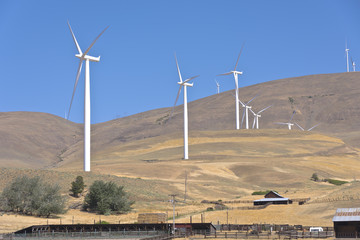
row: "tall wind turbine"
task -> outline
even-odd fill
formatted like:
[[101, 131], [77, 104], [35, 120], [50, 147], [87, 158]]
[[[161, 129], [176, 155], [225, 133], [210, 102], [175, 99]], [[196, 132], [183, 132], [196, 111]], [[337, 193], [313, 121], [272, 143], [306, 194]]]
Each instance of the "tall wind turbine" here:
[[218, 76], [228, 75], [233, 74], [235, 82], [235, 87], [236, 105], [236, 127], [237, 131], [240, 127], [239, 114], [239, 104], [238, 87], [238, 75], [242, 75], [244, 73], [236, 70], [240, 56], [244, 46], [244, 43], [242, 46], [236, 62], [234, 70], [227, 73], [221, 74]]
[[71, 108], [74, 96], [80, 75], [83, 61], [85, 61], [85, 77], [84, 112], [84, 171], [89, 172], [90, 170], [90, 68], [89, 61], [95, 62], [99, 62], [101, 57], [95, 57], [87, 55], [87, 54], [99, 38], [106, 30], [109, 26], [104, 29], [95, 39], [83, 54], [69, 23], [68, 21], [68, 25], [78, 52], [75, 56], [80, 59], [75, 82], [72, 96], [68, 113], [67, 118], [68, 119], [70, 115]]
[[215, 81], [217, 88], [217, 94], [219, 94], [220, 89], [220, 85], [218, 81], [215, 79]]
[[199, 75], [192, 77], [183, 81], [182, 78], [179, 67], [177, 59], [175, 54], [175, 59], [177, 67], [179, 77], [180, 81], [177, 83], [180, 85], [175, 102], [174, 106], [172, 110], [170, 118], [172, 117], [174, 109], [178, 100], [181, 90], [182, 86], [184, 89], [184, 159], [188, 159], [188, 119], [187, 100], [187, 88], [188, 86], [191, 87], [193, 86], [193, 83], [189, 83], [189, 81], [199, 76]]
[[250, 110], [253, 114], [254, 115], [254, 119], [252, 128], [254, 129], [256, 123], [256, 129], [259, 129], [259, 118], [262, 116], [259, 114], [271, 107], [272, 105], [269, 106], [263, 109], [256, 113], [251, 109]]
[[288, 125], [288, 129], [291, 130], [291, 129], [294, 124], [293, 125], [292, 120], [296, 112], [295, 110], [294, 110], [292, 115], [289, 121], [290, 122], [283, 123], [285, 122], [278, 122], [274, 123], [277, 124]]
[[347, 42], [346, 44], [346, 49], [345, 47], [346, 56], [347, 70], [348, 73], [349, 71], [349, 62], [348, 55], [349, 49], [347, 47]]

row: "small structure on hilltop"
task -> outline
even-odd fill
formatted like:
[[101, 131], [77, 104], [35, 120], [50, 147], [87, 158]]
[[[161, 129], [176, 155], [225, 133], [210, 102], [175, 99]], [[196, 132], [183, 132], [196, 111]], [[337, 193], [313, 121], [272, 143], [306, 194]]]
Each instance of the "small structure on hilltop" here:
[[276, 204], [292, 204], [292, 200], [288, 199], [290, 198], [285, 198], [281, 196], [281, 195], [274, 191], [270, 191], [265, 195], [263, 199], [255, 200], [253, 201], [254, 205], [259, 205]]
[[335, 235], [336, 238], [359, 238], [360, 236], [360, 208], [338, 208], [333, 219]]

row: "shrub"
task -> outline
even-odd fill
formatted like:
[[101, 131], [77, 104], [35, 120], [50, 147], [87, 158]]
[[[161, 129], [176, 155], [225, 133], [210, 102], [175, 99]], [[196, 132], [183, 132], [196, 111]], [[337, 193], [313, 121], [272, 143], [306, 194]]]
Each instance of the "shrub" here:
[[108, 182], [106, 183], [102, 181], [96, 181], [90, 186], [89, 193], [85, 197], [84, 204], [83, 206], [85, 210], [88, 210], [100, 213], [101, 214], [123, 213], [127, 212], [131, 210], [131, 205], [135, 203], [129, 200], [127, 195], [125, 191], [123, 190], [123, 186], [118, 186], [113, 182]]
[[270, 190], [266, 190], [264, 191], [256, 191], [251, 194], [253, 195], [265, 195], [270, 192]]
[[349, 182], [346, 181], [344, 181], [333, 179], [325, 179], [325, 181], [338, 186]]
[[25, 176], [17, 178], [4, 189], [0, 197], [1, 202], [0, 206], [2, 210], [9, 211], [31, 215], [45, 216], [48, 217], [52, 214], [59, 214], [65, 212], [65, 198], [61, 196], [60, 191], [60, 187], [56, 185], [52, 186], [44, 182], [38, 177], [31, 178]]
[[317, 173], [313, 173], [310, 179], [314, 181], [319, 181], [319, 179]]
[[86, 185], [84, 184], [83, 177], [81, 176], [77, 176], [75, 182], [74, 180], [71, 184], [72, 186], [70, 190], [71, 191], [73, 196], [75, 197], [79, 197], [79, 193], [80, 195], [83, 191]]

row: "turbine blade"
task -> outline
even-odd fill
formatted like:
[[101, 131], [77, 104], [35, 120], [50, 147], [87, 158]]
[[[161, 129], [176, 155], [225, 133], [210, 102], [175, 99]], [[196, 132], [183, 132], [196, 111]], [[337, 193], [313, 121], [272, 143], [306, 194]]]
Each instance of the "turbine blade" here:
[[92, 43], [84, 53], [83, 56], [84, 56], [88, 53], [95, 43], [100, 37], [109, 27], [108, 25], [95, 39]]
[[250, 107], [249, 110], [254, 114], [252, 115], [256, 115], [256, 114]]
[[293, 122], [303, 131], [304, 131], [304, 127], [303, 129], [297, 122]]
[[247, 105], [257, 97], [259, 95], [257, 95], [254, 97], [248, 102], [247, 102], [246, 106]]
[[176, 53], [174, 53], [177, 67], [179, 78], [180, 78], [180, 82], [183, 82], [182, 79], [179, 67], [176, 55]]
[[80, 55], [82, 55], [82, 52], [80, 47], [73, 32], [71, 27], [69, 21], [67, 21], [68, 26], [71, 32], [73, 40], [74, 40], [75, 44]]
[[236, 70], [240, 56], [241, 54], [245, 43], [243, 43], [239, 54], [237, 60], [234, 70], [235, 72]]
[[199, 77], [201, 75], [196, 75], [198, 76], [195, 76], [185, 80], [184, 83], [186, 83], [195, 78]]
[[233, 74], [233, 72], [229, 72], [227, 73], [216, 75], [219, 76], [223, 76]]
[[275, 122], [275, 124], [277, 124], [288, 125], [288, 123], [279, 122]]
[[264, 111], [271, 107], [273, 105], [271, 105], [267, 107], [258, 112], [258, 114], [259, 114]]
[[308, 129], [307, 131], [310, 131], [319, 125], [321, 125], [319, 124], [321, 123], [317, 124], [314, 126]]
[[292, 120], [296, 112], [295, 110], [294, 110], [289, 122], [289, 124]]
[[170, 119], [171, 119], [175, 108], [177, 102], [179, 98], [179, 96], [181, 92], [182, 85], [180, 85], [177, 95], [175, 102], [170, 115]]
[[256, 121], [256, 117], [254, 115], [254, 121], [253, 122], [252, 129], [254, 129]]
[[75, 82], [72, 96], [69, 109], [67, 117], [68, 120], [69, 118], [71, 109], [74, 96], [74, 95], [76, 91], [76, 89], [80, 75], [82, 66], [82, 62], [84, 61], [80, 60], [77, 72], [76, 80]]

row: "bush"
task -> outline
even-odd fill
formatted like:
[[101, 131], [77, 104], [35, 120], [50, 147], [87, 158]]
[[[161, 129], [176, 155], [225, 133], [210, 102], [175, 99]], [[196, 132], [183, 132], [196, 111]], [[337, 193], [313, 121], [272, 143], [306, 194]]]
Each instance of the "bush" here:
[[24, 214], [33, 215], [44, 216], [48, 217], [52, 214], [59, 214], [65, 212], [65, 198], [61, 196], [60, 191], [60, 187], [56, 185], [52, 186], [44, 182], [38, 177], [31, 178], [24, 176], [15, 179], [12, 183], [5, 187], [0, 197], [1, 202], [0, 206], [2, 210], [15, 212]]
[[256, 191], [251, 194], [252, 195], [265, 195], [270, 192], [270, 190], [266, 190], [264, 191]]
[[86, 185], [84, 184], [83, 177], [81, 176], [77, 176], [75, 181], [71, 183], [72, 186], [70, 190], [71, 191], [73, 196], [75, 197], [79, 197], [79, 193], [80, 195], [83, 191]]
[[333, 179], [325, 179], [325, 181], [338, 186], [349, 182], [346, 181], [344, 181]]
[[127, 195], [125, 191], [123, 190], [123, 186], [118, 186], [112, 182], [95, 181], [90, 187], [89, 192], [85, 197], [84, 204], [84, 210], [88, 210], [107, 215], [114, 213], [123, 213], [127, 212], [131, 210], [131, 205], [135, 203], [129, 200]]
[[319, 181], [319, 179], [317, 173], [313, 173], [311, 178], [310, 179], [314, 181]]

